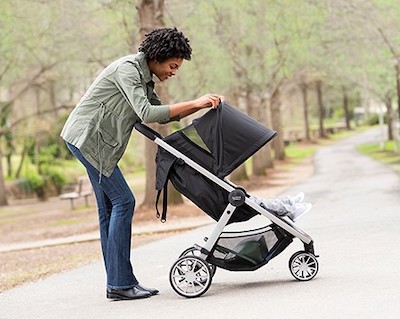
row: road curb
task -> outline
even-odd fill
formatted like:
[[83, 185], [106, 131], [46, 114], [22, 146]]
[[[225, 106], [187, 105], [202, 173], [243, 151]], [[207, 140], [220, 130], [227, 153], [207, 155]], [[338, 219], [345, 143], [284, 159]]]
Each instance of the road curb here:
[[[182, 231], [186, 231], [211, 224], [213, 221], [205, 215], [204, 217], [194, 218], [186, 218], [165, 223], [151, 223], [139, 225], [135, 225], [132, 230], [132, 236], [151, 234], [177, 232]], [[35, 249], [46, 247], [65, 245], [85, 242], [96, 241], [100, 240], [99, 232], [97, 231], [87, 233], [59, 238], [55, 238], [31, 242], [13, 243], [0, 245], [0, 253], [11, 252]]]

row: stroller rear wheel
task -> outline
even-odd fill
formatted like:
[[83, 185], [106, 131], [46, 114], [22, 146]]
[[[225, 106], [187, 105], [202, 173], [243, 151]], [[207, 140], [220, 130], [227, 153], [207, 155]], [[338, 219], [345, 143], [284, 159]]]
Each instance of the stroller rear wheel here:
[[[195, 247], [190, 247], [183, 251], [179, 257], [188, 256], [186, 255], [200, 256], [200, 251]], [[215, 265], [208, 263], [211, 273], [211, 275], [213, 278], [216, 272], [217, 267]]]
[[291, 273], [297, 280], [302, 281], [309, 281], [315, 277], [319, 269], [318, 262], [315, 256], [311, 253], [304, 251], [299, 251], [292, 255], [289, 261], [289, 268]]
[[180, 258], [175, 262], [170, 271], [170, 283], [175, 292], [180, 295], [188, 298], [192, 298], [200, 296], [206, 292], [209, 288], [212, 280], [211, 271], [208, 263], [198, 256], [187, 255]]

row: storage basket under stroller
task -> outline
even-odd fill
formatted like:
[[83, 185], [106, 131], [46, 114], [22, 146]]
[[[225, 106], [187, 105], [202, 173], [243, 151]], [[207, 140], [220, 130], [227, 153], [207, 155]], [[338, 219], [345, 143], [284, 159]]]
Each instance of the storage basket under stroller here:
[[211, 255], [207, 260], [217, 266], [228, 270], [237, 271], [250, 271], [258, 269], [281, 252], [292, 242], [292, 238], [283, 232], [275, 225], [272, 224], [265, 227], [258, 229], [246, 231], [230, 232], [222, 232], [213, 250]]

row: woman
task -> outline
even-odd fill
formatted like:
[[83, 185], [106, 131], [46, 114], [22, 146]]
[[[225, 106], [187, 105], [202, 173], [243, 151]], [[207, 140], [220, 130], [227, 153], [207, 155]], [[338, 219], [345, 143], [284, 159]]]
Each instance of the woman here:
[[107, 275], [107, 298], [116, 300], [145, 298], [158, 293], [158, 289], [146, 288], [140, 285], [134, 274], [130, 260], [131, 227], [135, 203], [135, 198], [117, 165], [125, 150], [135, 122], [140, 121], [148, 123], [154, 122], [165, 123], [171, 120], [177, 120], [204, 108], [216, 108], [220, 102], [221, 96], [216, 94], [207, 94], [191, 101], [168, 105], [163, 105], [154, 90], [153, 74], [162, 82], [177, 73], [184, 60], [190, 60], [192, 50], [186, 37], [175, 28], [160, 28], [152, 31], [146, 35], [136, 54], [125, 56], [113, 62], [104, 69], [89, 88], [70, 115], [66, 122], [61, 134], [71, 152], [85, 166], [96, 196], [98, 209], [102, 251]]

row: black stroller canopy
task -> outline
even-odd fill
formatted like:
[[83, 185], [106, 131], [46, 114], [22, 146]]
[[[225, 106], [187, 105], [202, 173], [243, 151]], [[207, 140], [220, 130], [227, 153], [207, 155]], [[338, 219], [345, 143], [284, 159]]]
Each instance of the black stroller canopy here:
[[263, 146], [271, 140], [277, 133], [267, 128], [252, 118], [223, 102], [219, 106], [216, 110], [211, 110], [201, 117], [193, 121], [193, 125], [199, 135], [214, 158], [214, 173], [220, 177], [225, 177], [250, 157]]
[[[223, 102], [216, 110], [211, 110], [199, 118], [194, 120], [192, 124], [164, 138], [165, 142], [188, 157], [218, 178], [224, 178], [275, 136], [276, 132], [269, 129], [250, 117]], [[228, 192], [188, 165], [184, 164], [164, 148], [159, 147], [157, 155], [156, 188], [160, 193], [164, 188], [163, 211], [163, 220], [165, 220], [166, 208], [166, 192], [168, 179], [170, 180], [176, 189], [187, 197], [211, 217], [218, 220], [228, 203]], [[245, 221], [258, 213], [246, 205], [238, 207], [230, 222]]]

